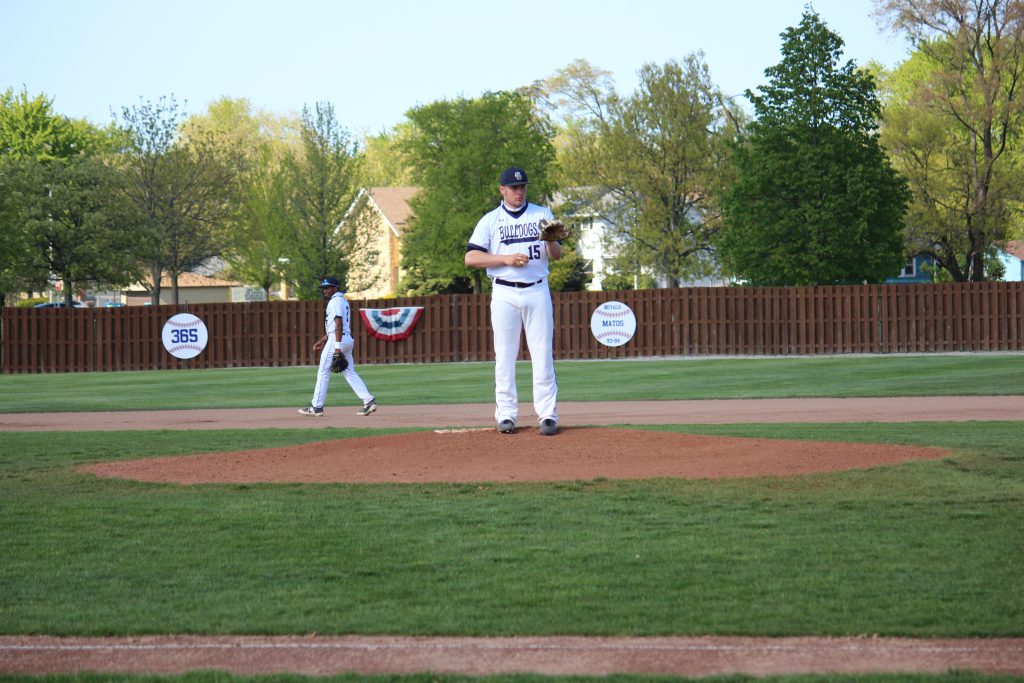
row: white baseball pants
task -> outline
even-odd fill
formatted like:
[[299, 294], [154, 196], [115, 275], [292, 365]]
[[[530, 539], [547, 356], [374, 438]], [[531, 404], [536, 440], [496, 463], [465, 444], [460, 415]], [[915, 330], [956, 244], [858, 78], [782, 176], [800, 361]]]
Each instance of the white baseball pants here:
[[516, 361], [520, 348], [521, 333], [525, 327], [527, 344], [532, 363], [534, 407], [539, 420], [552, 419], [557, 422], [557, 385], [553, 360], [553, 307], [547, 280], [522, 289], [494, 283], [490, 307], [495, 353], [495, 365], [496, 423], [507, 419], [517, 423], [519, 407], [515, 375]]
[[[318, 373], [311, 403], [314, 407], [323, 407], [324, 405], [331, 376], [331, 368], [334, 350], [334, 341], [328, 341], [322, 350]], [[364, 405], [375, 398], [369, 392], [364, 382], [356, 371], [352, 351], [354, 344], [354, 340], [349, 338], [342, 341], [341, 348], [348, 362], [348, 367], [342, 374], [352, 389], [362, 401]]]

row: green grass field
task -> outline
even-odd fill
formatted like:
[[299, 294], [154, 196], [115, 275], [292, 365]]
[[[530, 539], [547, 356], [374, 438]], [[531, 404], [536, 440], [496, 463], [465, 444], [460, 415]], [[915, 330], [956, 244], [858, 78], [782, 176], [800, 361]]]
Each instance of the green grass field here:
[[[819, 397], [979, 395], [1010, 395], [1024, 393], [1024, 357], [1020, 354], [960, 354], [746, 359], [693, 359], [566, 361], [556, 362], [560, 401], [594, 401]], [[196, 408], [278, 407], [307, 404], [316, 373], [312, 367], [271, 368], [25, 375], [0, 375], [0, 412], [139, 410]], [[493, 363], [465, 363], [458, 364], [359, 366], [359, 372], [382, 404], [492, 403], [493, 399]], [[517, 374], [521, 400], [531, 400], [529, 363], [519, 363]], [[348, 388], [342, 383], [332, 383], [331, 397], [346, 395]]]
[[[661, 429], [737, 436], [911, 444], [948, 448], [950, 458], [866, 470], [780, 479], [596, 481], [508, 485], [170, 485], [99, 479], [74, 472], [75, 465], [99, 461], [273, 446], [364, 435], [374, 430], [335, 429], [169, 432], [1, 433], [0, 447], [0, 633], [65, 635], [228, 634], [691, 635], [875, 635], [931, 637], [1024, 637], [1024, 422], [953, 422], [897, 424], [685, 425]], [[561, 363], [558, 367], [562, 401], [763, 396], [1024, 394], [1024, 358], [1018, 355], [854, 358], [618, 361]], [[312, 387], [312, 368], [0, 377], [0, 411], [301, 405]], [[361, 367], [371, 389], [389, 403], [491, 401], [490, 365]], [[964, 674], [856, 677], [860, 681], [1021, 680]], [[152, 677], [95, 677], [53, 676], [46, 681], [158, 680]], [[200, 673], [160, 681], [258, 680]], [[815, 676], [768, 679], [791, 681], [852, 680], [848, 677]], [[259, 677], [261, 681], [306, 680], [301, 677]], [[536, 680], [542, 677], [506, 676], [494, 680]], [[429, 681], [470, 680], [431, 675]]]

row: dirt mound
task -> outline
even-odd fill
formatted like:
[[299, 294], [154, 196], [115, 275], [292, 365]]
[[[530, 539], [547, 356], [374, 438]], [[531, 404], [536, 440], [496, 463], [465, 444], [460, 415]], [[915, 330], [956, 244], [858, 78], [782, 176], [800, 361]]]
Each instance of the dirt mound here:
[[268, 449], [183, 456], [94, 464], [79, 469], [104, 477], [187, 484], [280, 482], [309, 483], [522, 482], [612, 479], [684, 478], [693, 479], [796, 475], [871, 467], [943, 457], [947, 452], [936, 448], [723, 437], [611, 428], [565, 428], [555, 437], [541, 437], [535, 428], [520, 428], [513, 435], [500, 435], [490, 429], [424, 431], [381, 436], [344, 439]]

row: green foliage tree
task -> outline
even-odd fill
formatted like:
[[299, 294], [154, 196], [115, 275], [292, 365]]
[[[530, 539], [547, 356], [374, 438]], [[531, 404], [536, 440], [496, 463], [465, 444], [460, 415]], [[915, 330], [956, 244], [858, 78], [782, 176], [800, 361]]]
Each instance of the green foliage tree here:
[[727, 176], [728, 141], [736, 130], [729, 122], [741, 115], [738, 111], [730, 112], [720, 91], [712, 82], [701, 53], [694, 53], [681, 62], [671, 61], [662, 66], [647, 63], [639, 70], [640, 84], [634, 95], [623, 99], [615, 94], [610, 76], [579, 60], [541, 84], [542, 102], [562, 113], [566, 125], [560, 148], [567, 204], [589, 214], [611, 205], [618, 220], [612, 222], [608, 237], [615, 250], [609, 260], [615, 273], [633, 267], [675, 283], [714, 272], [712, 237], [719, 228], [721, 213], [718, 204], [719, 189]]
[[1013, 236], [1014, 220], [1020, 221], [1020, 207], [1024, 199], [1024, 159], [1019, 151], [1024, 122], [1024, 1], [952, 0], [945, 2], [919, 2], [908, 0], [877, 0], [877, 12], [909, 36], [916, 46], [915, 54], [891, 76], [892, 95], [885, 113], [884, 141], [897, 168], [906, 175], [914, 195], [908, 222], [908, 241], [911, 252], [931, 255], [954, 281], [981, 281], [989, 278], [995, 247]]
[[245, 99], [222, 98], [210, 104], [205, 114], [189, 117], [183, 127], [183, 137], [210, 137], [223, 164], [234, 168], [237, 175], [231, 213], [226, 220], [229, 238], [221, 255], [228, 265], [226, 274], [235, 279], [260, 286], [268, 298], [272, 288], [284, 278], [284, 257], [291, 237], [284, 160], [290, 153], [299, 151], [301, 126], [298, 118], [283, 117], [260, 111], [254, 111], [250, 102]]
[[15, 94], [11, 88], [0, 94], [0, 156], [8, 156], [16, 158], [32, 158], [40, 160], [69, 158], [78, 154], [93, 151], [103, 145], [104, 134], [86, 122], [74, 120], [55, 113], [52, 99], [41, 94], [31, 98], [25, 90]]
[[124, 107], [118, 121], [124, 135], [124, 149], [120, 156], [127, 179], [125, 194], [134, 204], [142, 220], [145, 247], [144, 258], [150, 274], [152, 304], [160, 304], [161, 278], [166, 271], [172, 283], [172, 302], [179, 302], [178, 277], [221, 253], [226, 239], [226, 226], [232, 210], [232, 194], [237, 175], [234, 167], [226, 163], [211, 135], [196, 132], [185, 141], [178, 135], [185, 115], [172, 96], [155, 102], [141, 100], [139, 105]]
[[411, 109], [406, 115], [413, 129], [400, 145], [413, 167], [412, 179], [422, 190], [412, 202], [413, 215], [406, 230], [403, 245], [403, 266], [408, 274], [401, 287], [414, 295], [466, 291], [483, 292], [483, 280], [479, 268], [468, 273], [464, 263], [466, 245], [477, 221], [500, 202], [498, 179], [502, 170], [513, 164], [526, 169], [530, 179], [528, 199], [535, 203], [548, 202], [552, 191], [551, 168], [555, 156], [551, 141], [553, 132], [548, 122], [539, 116], [524, 92], [490, 92], [478, 98], [439, 101]]
[[808, 9], [798, 26], [783, 31], [782, 62], [766, 70], [769, 82], [758, 96], [747, 90], [757, 116], [734, 155], [737, 179], [724, 198], [725, 226], [718, 238], [719, 255], [733, 273], [754, 285], [801, 285], [880, 281], [897, 274], [905, 258], [901, 233], [908, 195], [905, 180], [893, 170], [880, 146], [876, 129], [881, 107], [873, 77], [850, 62], [838, 66], [844, 41]]
[[550, 264], [549, 287], [554, 291], [586, 291], [594, 275], [588, 268], [588, 264], [581, 254], [579, 244], [579, 235], [571, 232], [569, 237], [562, 242], [562, 257]]
[[[80, 157], [105, 151], [109, 146], [107, 134], [84, 121], [71, 120], [55, 111], [51, 99], [43, 95], [31, 97], [24, 90], [16, 94], [10, 89], [0, 94], [0, 294], [0, 303], [5, 303], [6, 293], [18, 289], [45, 288], [51, 276], [40, 266], [50, 256], [39, 251], [40, 236], [29, 229], [29, 221], [43, 209], [41, 205], [52, 191], [61, 194], [61, 188], [52, 184], [72, 180], [73, 173], [61, 173], [63, 164], [70, 164]], [[36, 174], [51, 173], [47, 180], [34, 187], [26, 184], [26, 173]], [[56, 168], [48, 169], [46, 164], [55, 164]]]
[[274, 144], [264, 140], [258, 147], [258, 154], [240, 182], [237, 210], [233, 223], [230, 242], [223, 255], [229, 266], [229, 272], [233, 277], [259, 285], [268, 299], [273, 286], [281, 282], [286, 275], [288, 261], [284, 255], [289, 253], [289, 243], [292, 227], [288, 213], [287, 180], [280, 161], [272, 150]]
[[414, 183], [412, 170], [402, 151], [403, 142], [411, 133], [411, 125], [406, 122], [395, 127], [392, 131], [364, 138], [363, 151], [363, 162], [361, 170], [360, 185], [364, 187], [397, 187], [410, 186]]
[[647, 274], [642, 273], [635, 268], [632, 275], [620, 273], [614, 273], [607, 276], [602, 280], [601, 286], [603, 291], [637, 290], [644, 289], [652, 289], [656, 287], [656, 283], [653, 277]]
[[131, 206], [115, 188], [124, 178], [98, 155], [77, 155], [63, 159], [36, 159], [28, 157], [15, 161], [6, 168], [16, 170], [15, 179], [7, 188], [16, 218], [30, 247], [29, 257], [20, 263], [24, 280], [41, 288], [54, 277], [61, 281], [65, 301], [70, 304], [74, 292], [83, 285], [126, 285], [137, 279], [139, 262], [135, 256], [138, 235], [135, 229], [137, 218]]
[[32, 260], [31, 248], [24, 226], [19, 217], [20, 209], [17, 197], [18, 167], [20, 160], [8, 155], [0, 155], [0, 305], [6, 305], [7, 293], [30, 288], [29, 278], [21, 265]]
[[586, 130], [596, 132], [601, 124], [609, 119], [608, 106], [615, 93], [614, 80], [610, 71], [600, 69], [584, 59], [577, 59], [548, 78], [534, 84], [532, 88], [537, 105], [559, 120], [565, 131]]
[[356, 251], [373, 259], [373, 254], [368, 248], [368, 236], [351, 225], [342, 225], [342, 219], [356, 197], [360, 161], [358, 145], [338, 122], [333, 105], [328, 102], [317, 102], [311, 110], [308, 106], [303, 108], [300, 132], [301, 144], [298, 151], [286, 156], [283, 167], [289, 226], [287, 275], [295, 284], [299, 298], [312, 299], [319, 297], [318, 281], [325, 276], [333, 275], [339, 279], [343, 290], [347, 288], [351, 254]]

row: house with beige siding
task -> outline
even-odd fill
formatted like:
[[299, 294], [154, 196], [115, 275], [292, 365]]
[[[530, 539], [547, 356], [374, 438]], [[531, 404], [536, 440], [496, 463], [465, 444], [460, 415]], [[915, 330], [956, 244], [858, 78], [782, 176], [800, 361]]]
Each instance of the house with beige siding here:
[[369, 299], [395, 296], [398, 292], [399, 283], [404, 273], [401, 268], [402, 240], [406, 226], [412, 214], [409, 202], [421, 189], [416, 187], [375, 187], [362, 189], [342, 220], [342, 225], [353, 221], [360, 236], [357, 248], [350, 257], [347, 297], [354, 299]]
[[[234, 303], [267, 300], [263, 289], [229, 278], [225, 273], [228, 265], [219, 258], [215, 257], [208, 260], [192, 271], [178, 275], [179, 304]], [[102, 299], [105, 305], [126, 305], [130, 306], [149, 305], [151, 301], [151, 283], [136, 283], [118, 292], [105, 292], [96, 296], [97, 305]], [[160, 305], [173, 303], [172, 279], [165, 273], [161, 279]]]

